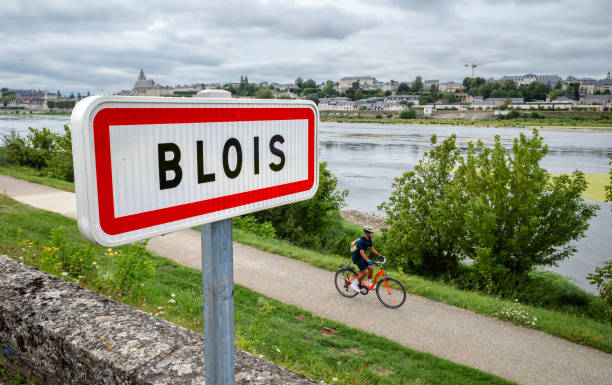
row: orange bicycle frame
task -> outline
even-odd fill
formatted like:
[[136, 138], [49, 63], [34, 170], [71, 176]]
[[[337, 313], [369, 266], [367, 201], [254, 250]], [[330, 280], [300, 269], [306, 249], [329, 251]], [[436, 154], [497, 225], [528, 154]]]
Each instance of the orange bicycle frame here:
[[[388, 293], [391, 294], [391, 292], [385, 277], [384, 269], [380, 269], [374, 277], [373, 280], [372, 285], [368, 287], [368, 286], [361, 284], [369, 290], [371, 290], [376, 286], [377, 278], [382, 275], [382, 279], [385, 287]], [[347, 281], [347, 284], [350, 284], [356, 278], [358, 274], [350, 278], [351, 279]]]

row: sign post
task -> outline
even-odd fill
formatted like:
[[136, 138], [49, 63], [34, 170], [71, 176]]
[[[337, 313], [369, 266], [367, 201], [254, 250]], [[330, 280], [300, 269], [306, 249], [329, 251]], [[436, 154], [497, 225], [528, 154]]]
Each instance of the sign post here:
[[202, 225], [201, 229], [202, 249], [202, 270], [204, 314], [205, 368], [206, 384], [234, 384], [234, 336], [233, 263], [232, 236], [232, 219], [225, 219], [220, 221]]
[[[201, 225], [201, 232], [203, 299], [205, 358], [205, 384], [234, 384], [235, 380], [234, 318], [233, 273], [232, 218]], [[198, 97], [207, 97], [207, 95], [198, 94]], [[231, 94], [227, 92], [226, 97], [231, 98]], [[224, 94], [213, 94], [215, 96], [220, 97]]]
[[234, 342], [232, 217], [312, 198], [318, 189], [318, 112], [314, 103], [308, 101], [225, 99], [222, 92], [216, 91], [212, 98], [102, 97], [89, 97], [79, 102], [73, 110], [71, 122], [79, 230], [89, 241], [106, 246], [116, 246], [194, 226], [201, 225], [205, 358], [205, 378], [207, 384], [224, 385], [234, 383]]

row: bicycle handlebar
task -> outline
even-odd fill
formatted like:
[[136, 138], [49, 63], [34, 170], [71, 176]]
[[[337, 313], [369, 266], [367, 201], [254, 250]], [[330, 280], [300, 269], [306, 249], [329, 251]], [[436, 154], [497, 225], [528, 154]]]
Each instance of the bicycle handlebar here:
[[382, 261], [377, 261], [379, 262], [371, 261], [375, 264], [380, 266], [384, 265], [386, 261], [386, 257], [383, 255], [381, 255], [380, 258], [382, 258]]

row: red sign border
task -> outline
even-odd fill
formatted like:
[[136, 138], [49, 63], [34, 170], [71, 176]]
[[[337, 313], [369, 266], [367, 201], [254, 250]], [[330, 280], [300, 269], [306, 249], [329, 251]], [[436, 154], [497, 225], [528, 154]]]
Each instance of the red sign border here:
[[[306, 107], [246, 107], [223, 108], [211, 107], [177, 108], [116, 108], [110, 107], [99, 110], [93, 119], [93, 127], [99, 216], [101, 229], [108, 235], [117, 235], [224, 210], [310, 190], [315, 182], [315, 114], [312, 108]], [[112, 181], [112, 168], [110, 148], [110, 126], [132, 125], [231, 122], [285, 120], [297, 120], [308, 119], [308, 177], [304, 180], [210, 199], [121, 217], [115, 217]]]

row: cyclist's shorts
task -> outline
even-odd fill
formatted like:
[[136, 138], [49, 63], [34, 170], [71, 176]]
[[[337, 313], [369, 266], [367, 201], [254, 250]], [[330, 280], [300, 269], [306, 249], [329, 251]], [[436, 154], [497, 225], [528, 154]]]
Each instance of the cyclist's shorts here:
[[360, 256], [356, 257], [358, 258], [353, 258], [353, 262], [358, 266], [360, 272], [367, 269], [367, 262]]

